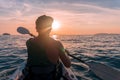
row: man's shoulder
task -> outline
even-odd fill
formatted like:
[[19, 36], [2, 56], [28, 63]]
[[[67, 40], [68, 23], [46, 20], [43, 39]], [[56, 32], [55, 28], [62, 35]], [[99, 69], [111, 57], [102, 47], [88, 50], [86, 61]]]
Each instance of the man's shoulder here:
[[50, 39], [57, 44], [62, 44], [60, 40], [51, 38]]
[[29, 45], [34, 42], [35, 38], [30, 38], [26, 41], [26, 45]]
[[30, 42], [34, 40], [34, 38], [30, 38], [25, 42]]

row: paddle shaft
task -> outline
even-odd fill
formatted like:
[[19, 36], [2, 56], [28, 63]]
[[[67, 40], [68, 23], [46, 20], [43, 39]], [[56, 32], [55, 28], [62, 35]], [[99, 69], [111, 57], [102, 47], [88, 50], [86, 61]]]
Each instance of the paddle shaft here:
[[82, 60], [68, 53], [69, 56], [83, 63], [84, 63], [86, 62]]
[[36, 36], [31, 33], [29, 33], [29, 35], [34, 37]]

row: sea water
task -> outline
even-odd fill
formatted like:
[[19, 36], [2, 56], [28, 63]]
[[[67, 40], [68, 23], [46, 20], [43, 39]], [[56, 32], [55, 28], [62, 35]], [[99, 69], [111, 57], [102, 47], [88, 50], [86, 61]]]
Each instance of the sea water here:
[[[109, 66], [112, 68], [116, 68], [115, 69], [120, 71], [120, 35], [110, 34], [108, 35], [81, 35], [73, 36], [75, 35], [69, 36], [55, 36], [54, 34], [53, 38], [55, 38], [61, 41], [65, 48], [69, 50], [70, 54], [71, 54], [87, 62], [92, 61], [97, 61], [99, 64], [99, 62]], [[26, 35], [0, 35], [0, 80], [9, 80], [9, 78], [20, 66], [27, 58], [27, 53], [26, 46], [25, 44], [26, 40], [30, 38], [30, 36]], [[72, 62], [72, 70], [78, 78], [80, 80], [102, 80], [91, 71], [87, 65], [80, 62], [72, 58], [70, 58]]]

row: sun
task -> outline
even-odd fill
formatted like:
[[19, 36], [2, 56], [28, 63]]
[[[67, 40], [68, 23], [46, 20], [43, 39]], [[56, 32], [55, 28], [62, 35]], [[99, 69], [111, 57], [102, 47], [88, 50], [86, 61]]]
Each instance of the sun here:
[[52, 29], [55, 30], [59, 29], [60, 27], [60, 23], [58, 21], [54, 20], [52, 25]]

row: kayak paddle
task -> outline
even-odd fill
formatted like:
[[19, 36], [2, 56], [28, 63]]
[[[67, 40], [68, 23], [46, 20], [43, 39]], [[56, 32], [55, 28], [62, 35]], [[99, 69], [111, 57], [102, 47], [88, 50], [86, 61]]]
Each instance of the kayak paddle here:
[[[92, 71], [99, 77], [104, 80], [120, 80], [120, 71], [116, 70], [117, 69], [112, 68], [109, 66], [102, 63], [92, 62], [94, 61], [90, 62], [86, 62], [68, 53], [68, 55], [75, 59], [76, 59], [81, 62], [87, 64], [91, 70]], [[19, 33], [24, 34], [29, 34], [31, 36], [36, 37], [34, 35], [29, 32], [30, 31], [23, 27], [18, 27], [17, 30]], [[67, 51], [67, 50], [66, 49], [66, 51]]]
[[18, 32], [22, 34], [29, 34], [31, 36], [36, 37], [31, 33], [29, 33], [31, 32], [27, 29], [23, 27], [19, 27], [17, 28], [17, 32]]

